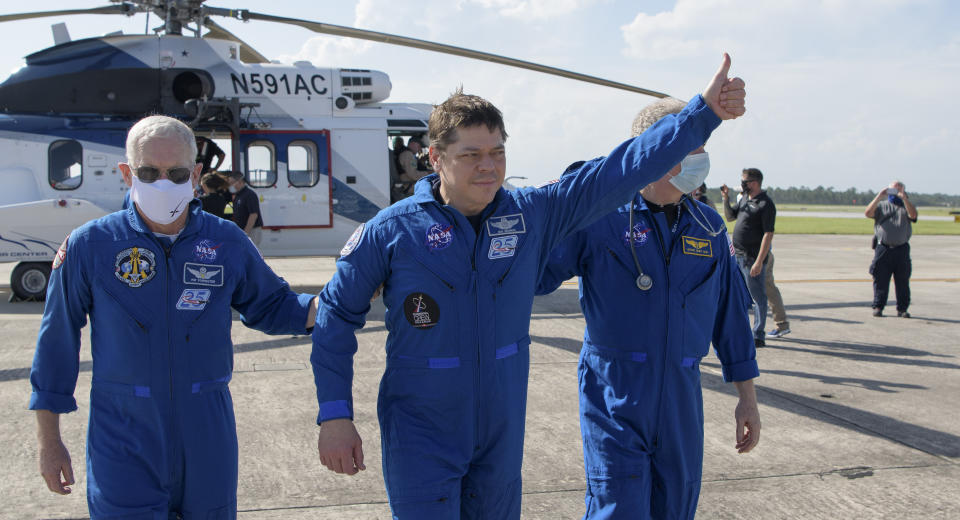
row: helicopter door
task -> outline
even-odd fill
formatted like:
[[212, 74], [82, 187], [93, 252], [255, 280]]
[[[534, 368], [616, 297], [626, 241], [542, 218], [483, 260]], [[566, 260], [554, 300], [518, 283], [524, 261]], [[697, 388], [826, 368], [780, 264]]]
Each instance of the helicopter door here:
[[259, 197], [264, 229], [275, 230], [298, 228], [323, 228], [332, 227], [332, 194], [330, 136], [329, 130], [313, 131], [286, 131], [251, 130], [239, 132], [241, 167], [248, 185], [256, 192]]

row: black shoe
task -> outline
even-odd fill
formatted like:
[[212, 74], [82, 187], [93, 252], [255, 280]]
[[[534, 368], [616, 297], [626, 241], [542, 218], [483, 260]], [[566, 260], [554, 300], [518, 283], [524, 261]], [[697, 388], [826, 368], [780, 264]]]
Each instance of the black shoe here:
[[876, 317], [882, 317], [882, 309], [880, 308], [874, 308], [873, 311], [873, 316]]
[[906, 311], [898, 311], [898, 312], [897, 316], [903, 318], [909, 318], [912, 316]]
[[765, 346], [765, 340], [763, 339], [756, 338], [755, 341], [755, 349], [764, 348]]

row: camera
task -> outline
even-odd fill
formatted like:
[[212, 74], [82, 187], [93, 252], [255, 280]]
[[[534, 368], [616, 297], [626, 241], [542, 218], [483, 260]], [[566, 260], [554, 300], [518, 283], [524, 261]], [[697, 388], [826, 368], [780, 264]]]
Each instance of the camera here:
[[887, 190], [887, 194], [890, 195], [896, 195], [898, 194], [898, 190], [896, 188], [888, 187]]

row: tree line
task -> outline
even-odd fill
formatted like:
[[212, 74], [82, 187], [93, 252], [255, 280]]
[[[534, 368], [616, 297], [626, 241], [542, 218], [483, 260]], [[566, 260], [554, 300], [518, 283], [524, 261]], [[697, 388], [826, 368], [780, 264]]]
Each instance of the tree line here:
[[[877, 192], [873, 191], [862, 191], [852, 188], [842, 191], [836, 190], [832, 187], [819, 186], [812, 188], [803, 186], [786, 188], [768, 187], [764, 188], [775, 203], [792, 204], [852, 205], [865, 206], [875, 197]], [[909, 198], [916, 206], [937, 206], [956, 207], [960, 206], [960, 195], [951, 195], [939, 193], [929, 194], [912, 192], [908, 191]], [[707, 194], [711, 201], [721, 201], [720, 190], [717, 186], [716, 188], [708, 188]]]

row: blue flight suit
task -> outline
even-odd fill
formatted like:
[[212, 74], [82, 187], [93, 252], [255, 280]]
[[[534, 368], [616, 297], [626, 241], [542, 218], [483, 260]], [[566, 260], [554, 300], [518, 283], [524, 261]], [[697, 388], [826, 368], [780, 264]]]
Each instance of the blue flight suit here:
[[[580, 303], [587, 323], [579, 362], [580, 416], [587, 486], [585, 519], [693, 518], [699, 496], [703, 447], [703, 412], [699, 365], [712, 341], [722, 365], [724, 381], [750, 380], [759, 374], [747, 310], [751, 301], [729, 244], [724, 223], [715, 210], [685, 196], [674, 225], [669, 227], [663, 212], [651, 213], [639, 193], [635, 198], [633, 233], [629, 232], [629, 203], [573, 235], [554, 251], [536, 292], [546, 294], [574, 275], [580, 276]], [[638, 271], [630, 250], [631, 237], [642, 271], [653, 278], [653, 286], [645, 292], [637, 288]], [[712, 237], [695, 219], [720, 233]]]
[[237, 440], [232, 400], [228, 388], [233, 366], [231, 306], [243, 315], [243, 324], [270, 334], [303, 334], [312, 295], [298, 295], [267, 266], [253, 244], [236, 225], [203, 212], [199, 200], [193, 200], [187, 224], [174, 243], [151, 234], [133, 206], [89, 222], [73, 231], [64, 243], [52, 271], [30, 379], [33, 389], [29, 407], [65, 414], [77, 409], [74, 393], [79, 369], [80, 331], [89, 315], [91, 327], [92, 383], [87, 441], [87, 498], [91, 518], [165, 519], [179, 512], [184, 518], [227, 519], [236, 518]]
[[381, 382], [378, 403], [384, 478], [395, 519], [519, 518], [524, 424], [529, 361], [529, 322], [535, 288], [551, 250], [560, 240], [624, 202], [638, 188], [662, 176], [692, 150], [702, 145], [720, 121], [698, 94], [680, 114], [668, 116], [639, 137], [622, 143], [605, 158], [594, 159], [548, 186], [508, 191], [500, 189], [481, 216], [479, 235], [464, 215], [439, 201], [436, 174], [420, 179], [412, 196], [385, 209], [355, 232], [342, 250], [333, 279], [322, 289], [313, 340], [312, 362], [319, 406], [318, 422], [353, 417], [352, 382], [357, 329], [363, 327], [373, 291], [382, 284], [387, 326], [386, 367]]

